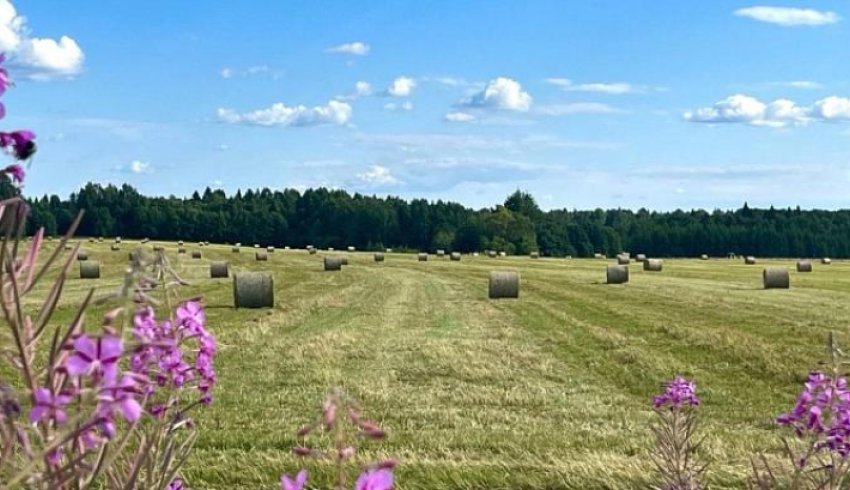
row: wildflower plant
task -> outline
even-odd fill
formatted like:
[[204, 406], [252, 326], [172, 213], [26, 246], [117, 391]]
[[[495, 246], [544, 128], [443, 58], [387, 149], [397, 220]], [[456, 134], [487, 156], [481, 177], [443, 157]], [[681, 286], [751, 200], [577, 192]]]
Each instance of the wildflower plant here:
[[793, 490], [812, 489], [837, 490], [850, 487], [850, 390], [847, 379], [843, 372], [847, 365], [846, 356], [836, 343], [834, 336], [830, 334], [827, 345], [829, 359], [827, 372], [810, 372], [792, 410], [776, 418], [778, 425], [792, 430], [793, 438], [783, 438], [783, 454], [787, 462], [786, 468], [772, 467], [764, 455], [760, 454], [753, 462], [755, 488], [762, 490], [780, 488]]
[[[359, 440], [383, 440], [387, 433], [376, 423], [362, 417], [358, 404], [340, 389], [334, 389], [329, 394], [315, 420], [301, 427], [297, 433], [298, 444], [293, 451], [297, 456], [313, 458], [334, 464], [336, 471], [336, 490], [347, 490], [351, 467], [360, 467], [359, 474], [354, 483], [353, 490], [392, 490], [394, 483], [393, 469], [397, 464], [395, 460], [388, 459], [362, 467], [355, 462]], [[308, 477], [307, 471], [303, 469], [291, 477], [285, 474], [281, 476], [281, 490], [304, 490]], [[320, 449], [314, 442], [325, 445], [329, 449]]]
[[[188, 456], [196, 435], [189, 410], [210, 403], [216, 379], [213, 363], [217, 343], [207, 327], [203, 306], [198, 299], [175, 303], [175, 287], [183, 283], [161, 252], [132, 262], [118, 291], [96, 298], [94, 288], [86, 294], [68, 321], [59, 319], [58, 309], [78, 247], [66, 253], [65, 248], [81, 219], [81, 213], [52, 251], [46, 250], [43, 228], [28, 242], [22, 239], [28, 207], [19, 195], [0, 202], [0, 313], [3, 323], [0, 335], [0, 489], [24, 487], [40, 489], [133, 488], [155, 489], [180, 488], [179, 469]], [[34, 135], [27, 130], [0, 134], [0, 145], [19, 161], [35, 152]], [[99, 325], [91, 325], [86, 314], [94, 305], [108, 309]], [[23, 168], [18, 162], [1, 170], [18, 183], [24, 182]], [[0, 94], [9, 85], [7, 73], [0, 67]], [[157, 310], [167, 313], [157, 319]]]
[[654, 487], [659, 490], [699, 490], [705, 488], [703, 481], [706, 467], [699, 462], [698, 451], [701, 441], [696, 441], [697, 421], [697, 410], [701, 402], [696, 393], [696, 383], [678, 376], [666, 384], [664, 392], [654, 398], [653, 403], [656, 418], [651, 427], [655, 437], [655, 445], [652, 459], [659, 473], [659, 483]]

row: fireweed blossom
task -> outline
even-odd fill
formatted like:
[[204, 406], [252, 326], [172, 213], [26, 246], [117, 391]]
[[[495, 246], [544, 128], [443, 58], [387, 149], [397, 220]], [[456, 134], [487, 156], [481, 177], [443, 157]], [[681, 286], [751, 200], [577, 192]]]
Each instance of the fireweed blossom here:
[[[36, 136], [32, 131], [26, 130], [19, 130], [11, 132], [0, 132], [0, 147], [6, 150], [17, 160], [26, 160], [33, 156], [37, 148], [34, 140]], [[0, 173], [7, 174], [14, 182], [19, 184], [23, 183], [25, 176], [24, 168], [20, 165], [16, 164], [12, 164], [0, 170]], [[2, 65], [5, 60], [4, 54], [0, 53], [0, 97], [4, 94], [7, 88], [11, 86], [12, 84], [7, 71]], [[6, 109], [4, 104], [0, 102], [0, 119], [6, 116]]]
[[67, 415], [64, 407], [72, 401], [73, 397], [68, 394], [62, 394], [54, 395], [51, 391], [46, 388], [40, 387], [33, 392], [34, 404], [30, 414], [30, 422], [48, 421], [52, 421], [59, 425], [63, 425], [67, 420]]
[[361, 474], [355, 484], [355, 490], [392, 490], [394, 481], [392, 470], [388, 469], [378, 469], [376, 470], [368, 470]]
[[820, 450], [827, 449], [835, 452], [845, 459], [850, 455], [850, 391], [845, 377], [831, 377], [819, 372], [813, 372], [808, 377], [793, 409], [789, 412], [777, 417], [777, 424], [793, 428], [799, 438], [818, 438], [814, 449]]
[[305, 486], [308, 474], [306, 470], [302, 469], [295, 477], [290, 477], [285, 474], [281, 475], [281, 490], [303, 490], [304, 486]]
[[671, 409], [680, 409], [685, 406], [699, 406], [700, 400], [696, 394], [696, 382], [687, 380], [681, 376], [677, 376], [667, 384], [664, 392], [653, 399], [653, 404], [655, 408], [669, 407]]
[[118, 371], [118, 362], [124, 350], [121, 339], [113, 335], [106, 335], [93, 339], [84, 334], [76, 338], [73, 343], [73, 353], [65, 364], [66, 371], [73, 376], [92, 376], [98, 379], [103, 379], [109, 384], [116, 379]]

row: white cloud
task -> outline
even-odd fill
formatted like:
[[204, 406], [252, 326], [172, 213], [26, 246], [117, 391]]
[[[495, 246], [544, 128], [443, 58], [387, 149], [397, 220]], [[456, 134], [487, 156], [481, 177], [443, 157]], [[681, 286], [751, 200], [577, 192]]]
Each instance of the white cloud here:
[[345, 124], [350, 120], [352, 113], [352, 106], [345, 102], [331, 100], [324, 106], [307, 107], [303, 105], [289, 107], [282, 103], [276, 103], [267, 108], [244, 113], [239, 113], [231, 109], [219, 108], [217, 112], [219, 120], [227, 123], [266, 126], [291, 126], [295, 127], [325, 124]]
[[370, 53], [370, 47], [367, 43], [359, 42], [346, 43], [326, 49], [327, 53], [346, 54], [358, 56], [364, 56]]
[[388, 168], [378, 165], [370, 166], [367, 171], [357, 174], [357, 177], [361, 182], [372, 185], [396, 185], [401, 183], [391, 172]]
[[841, 19], [836, 13], [829, 11], [821, 11], [810, 9], [786, 7], [764, 6], [752, 6], [754, 7], [742, 8], [734, 11], [734, 15], [742, 17], [747, 17], [759, 21], [784, 26], [813, 26], [837, 23]]
[[130, 172], [137, 174], [142, 174], [149, 173], [151, 169], [150, 168], [150, 164], [146, 162], [138, 161], [140, 160], [136, 160], [130, 163]]
[[220, 76], [225, 79], [228, 79], [236, 77], [246, 77], [264, 74], [270, 74], [272, 78], [277, 79], [280, 73], [271, 73], [271, 68], [267, 65], [255, 65], [244, 69], [238, 69], [230, 67], [224, 67], [220, 72]]
[[823, 89], [823, 84], [814, 81], [802, 80], [794, 80], [796, 81], [778, 82], [774, 82], [773, 85], [794, 88], [799, 89], [812, 90]]
[[538, 107], [535, 112], [542, 115], [551, 116], [558, 116], [578, 114], [606, 114], [623, 113], [624, 111], [603, 103], [587, 102], [579, 102], [577, 103], [555, 104]]
[[47, 38], [30, 37], [30, 32], [27, 26], [26, 18], [18, 14], [13, 4], [8, 0], [0, 0], [0, 52], [4, 52], [9, 56], [11, 64], [22, 69], [26, 77], [33, 79], [42, 80], [58, 77], [71, 77], [81, 72], [85, 56], [83, 51], [74, 39], [66, 35], [61, 36], [58, 40]]
[[227, 79], [232, 78], [235, 74], [234, 70], [231, 68], [226, 67], [222, 69], [220, 73], [221, 77]]
[[388, 88], [386, 94], [391, 96], [400, 97], [409, 96], [417, 85], [415, 80], [409, 77], [401, 76], [396, 78]]
[[527, 92], [522, 90], [521, 85], [516, 81], [512, 79], [504, 77], [499, 77], [489, 81], [484, 89], [461, 103], [462, 106], [491, 109], [509, 110], [516, 111], [528, 111], [532, 104], [532, 96]]
[[359, 96], [366, 96], [370, 95], [372, 90], [371, 86], [368, 82], [362, 81], [358, 81], [355, 85], [355, 94]]
[[458, 111], [446, 113], [444, 117], [445, 121], [460, 123], [469, 123], [474, 122], [478, 119], [474, 115], [464, 112]]
[[692, 111], [685, 112], [683, 116], [686, 121], [702, 123], [738, 123], [756, 126], [777, 127], [782, 127], [805, 124], [813, 120], [830, 121], [850, 120], [850, 98], [832, 96], [816, 101], [811, 107], [802, 106], [791, 100], [783, 98], [777, 99], [768, 103], [763, 102], [754, 97], [741, 94], [737, 94], [720, 101], [709, 107], [705, 107]]
[[662, 88], [656, 87], [638, 86], [624, 82], [612, 82], [606, 83], [600, 82], [576, 84], [569, 79], [565, 78], [545, 78], [545, 82], [559, 87], [565, 91], [571, 91], [600, 93], [613, 95], [632, 94], [642, 94], [652, 90], [665, 90]]
[[413, 104], [409, 101], [405, 101], [401, 103], [390, 102], [384, 105], [384, 110], [397, 111], [411, 111], [413, 108]]
[[223, 181], [217, 179], [210, 182], [210, 186], [215, 189], [219, 189], [223, 187]]

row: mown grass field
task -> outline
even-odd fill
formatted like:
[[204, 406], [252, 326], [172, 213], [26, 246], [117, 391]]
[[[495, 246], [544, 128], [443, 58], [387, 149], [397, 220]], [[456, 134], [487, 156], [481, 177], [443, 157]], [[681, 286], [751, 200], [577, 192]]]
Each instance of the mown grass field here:
[[[850, 304], [850, 263], [838, 261], [803, 275], [793, 272], [793, 261], [761, 261], [755, 267], [728, 260], [665, 260], [663, 273], [644, 272], [633, 263], [629, 285], [606, 286], [604, 260], [463, 257], [459, 263], [433, 256], [423, 264], [414, 255], [388, 254], [385, 263], [376, 264], [369, 253], [349, 253], [350, 263], [341, 273], [322, 272], [322, 253], [311, 256], [304, 251], [275, 251], [267, 263], [255, 262], [252, 248], [234, 255], [227, 246], [204, 246], [201, 261], [176, 253], [176, 244], [165, 246], [176, 268], [193, 284], [183, 295], [203, 294], [210, 326], [221, 345], [216, 362], [219, 376], [214, 405], [195, 414], [202, 434], [184, 474], [193, 489], [277, 489], [280, 472], [294, 472], [303, 463], [290, 454], [296, 428], [313, 417], [330, 387], [341, 386], [362, 403], [366, 415], [381, 422], [390, 434], [384, 443], [370, 443], [360, 456], [368, 460], [390, 455], [402, 461], [397, 473], [398, 489], [646, 489], [651, 477], [650, 399], [663, 381], [678, 373], [696, 378], [702, 399], [702, 429], [713, 488], [745, 488], [750, 455], [759, 449], [776, 453], [781, 443], [772, 418], [791, 407], [805, 375], [824, 357], [826, 335], [833, 329], [846, 342]], [[234, 310], [231, 279], [209, 280], [207, 267], [212, 259], [227, 259], [233, 270], [271, 270], [276, 280], [276, 307], [270, 310]], [[121, 252], [109, 252], [109, 244], [83, 244], [93, 258], [104, 261], [102, 280], [70, 281], [59, 318], [69, 318], [71, 307], [91, 285], [104, 292], [118, 285], [132, 243], [124, 242]], [[522, 287], [520, 300], [487, 300], [488, 272], [501, 269], [521, 272]], [[762, 265], [786, 265], [792, 269], [791, 290], [762, 290]], [[331, 469], [308, 461], [313, 485], [329, 488]], [[89, 329], [98, 328], [99, 317], [89, 316]]]

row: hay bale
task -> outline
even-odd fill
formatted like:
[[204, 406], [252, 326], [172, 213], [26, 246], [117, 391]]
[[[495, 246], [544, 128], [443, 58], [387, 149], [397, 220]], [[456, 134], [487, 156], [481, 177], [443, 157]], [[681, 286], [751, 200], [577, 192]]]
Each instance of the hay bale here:
[[374, 261], [377, 262], [382, 262], [385, 260], [385, 256], [384, 253], [378, 252], [377, 251], [374, 255]]
[[231, 249], [232, 253], [240, 253], [240, 247], [238, 246], [233, 246]]
[[268, 253], [274, 253], [275, 249], [275, 247], [273, 246], [268, 246], [266, 249]]
[[149, 242], [149, 238], [145, 237], [147, 238], [143, 238], [141, 241], [142, 244], [145, 244]]
[[95, 239], [93, 238], [88, 238], [88, 242], [90, 243], [94, 243], [95, 241]]
[[473, 257], [477, 257], [479, 256], [479, 252], [473, 252], [472, 255]]
[[317, 254], [317, 249], [313, 248], [310, 248], [308, 251], [308, 252], [310, 255], [314, 255]]
[[703, 254], [700, 256], [700, 260], [709, 260], [709, 256], [707, 254]]
[[177, 241], [179, 242], [177, 243], [179, 247], [180, 247], [184, 246], [184, 242], [183, 240], [179, 240], [181, 241]]
[[98, 261], [84, 260], [79, 263], [80, 269], [80, 279], [96, 279], [100, 278], [100, 264]]
[[104, 238], [102, 237], [100, 237], [96, 240], [101, 243], [104, 241]]
[[73, 246], [69, 244], [65, 244], [67, 245], [64, 245], [64, 250], [72, 250]]
[[746, 265], [755, 265], [756, 263], [757, 262], [755, 257], [751, 256], [746, 256], [748, 257], [745, 257], [744, 261]]
[[508, 271], [494, 271], [490, 273], [488, 296], [490, 299], [509, 298], [519, 298], [520, 276], [518, 272]]
[[266, 261], [268, 260], [268, 256], [267, 252], [263, 251], [256, 251], [255, 254], [255, 260], [258, 261]]
[[356, 250], [357, 249], [353, 246], [348, 246], [347, 249], [348, 252], [355, 252]]
[[260, 245], [259, 244], [255, 244], [252, 246], [256, 249], [259, 249], [260, 247]]
[[660, 259], [645, 259], [643, 262], [643, 271], [651, 271], [658, 272], [662, 271], [663, 265], [663, 261]]
[[825, 257], [821, 259], [821, 263], [824, 265], [830, 265], [832, 262], [830, 258], [826, 257]]
[[506, 257], [507, 255], [505, 251], [500, 251], [499, 253], [499, 257]]
[[122, 243], [122, 239], [121, 237], [117, 237], [114, 239], [114, 243], [118, 244]]
[[530, 258], [533, 259], [539, 259], [540, 257], [540, 256], [539, 252], [535, 251], [530, 253]]
[[202, 258], [202, 254], [200, 250], [194, 250], [191, 255], [192, 259], [200, 259]]
[[630, 258], [631, 257], [620, 254], [621, 255], [617, 255], [617, 261], [618, 265], [628, 265], [630, 262]]
[[238, 242], [233, 245], [236, 247], [240, 247], [242, 246], [241, 242]]
[[790, 275], [786, 267], [768, 267], [763, 270], [763, 283], [765, 289], [773, 289], [777, 288], [782, 289], [786, 289], [790, 288]]
[[327, 271], [341, 271], [343, 264], [343, 258], [336, 256], [327, 256], [323, 258], [324, 270]]
[[594, 259], [604, 259], [607, 257], [603, 254], [599, 253], [594, 253]]
[[290, 250], [290, 247], [289, 246], [285, 246], [284, 249], [285, 251]]
[[812, 264], [810, 260], [800, 260], [796, 262], [796, 268], [797, 272], [812, 272]]
[[333, 252], [335, 250], [334, 247], [329, 247], [328, 246], [327, 251]]
[[393, 249], [391, 248], [387, 248], [386, 251], [386, 253], [393, 253]]
[[80, 261], [84, 261], [88, 260], [88, 254], [86, 251], [80, 250], [79, 250], [77, 254], [77, 260]]
[[185, 247], [181, 246], [179, 248], [178, 246], [177, 253], [180, 254], [185, 254], [187, 250]]
[[461, 259], [461, 254], [458, 252], [452, 252], [450, 255], [450, 260], [453, 261], [460, 261]]
[[491, 250], [487, 252], [488, 256], [488, 257], [492, 258], [496, 258], [497, 256], [497, 252], [492, 250]]
[[436, 255], [439, 257], [444, 257], [445, 255], [445, 250], [439, 249], [436, 251]]
[[423, 262], [427, 261], [428, 259], [428, 254], [426, 253], [420, 253], [417, 255], [418, 261]]
[[110, 250], [113, 251], [118, 251], [120, 250], [120, 246], [117, 244], [113, 244], [110, 246]]
[[[635, 258], [636, 262], [642, 263], [646, 261], [647, 259], [646, 255], [644, 254], [637, 254]], [[628, 254], [623, 254], [626, 255]]]
[[274, 284], [272, 275], [264, 272], [241, 272], [234, 274], [233, 284], [234, 304], [235, 308], [253, 308], [274, 307]]
[[210, 278], [225, 278], [229, 277], [229, 266], [228, 262], [224, 261], [214, 261], [210, 263]]
[[607, 284], [621, 284], [629, 282], [629, 269], [627, 265], [608, 265], [606, 268], [606, 278]]

